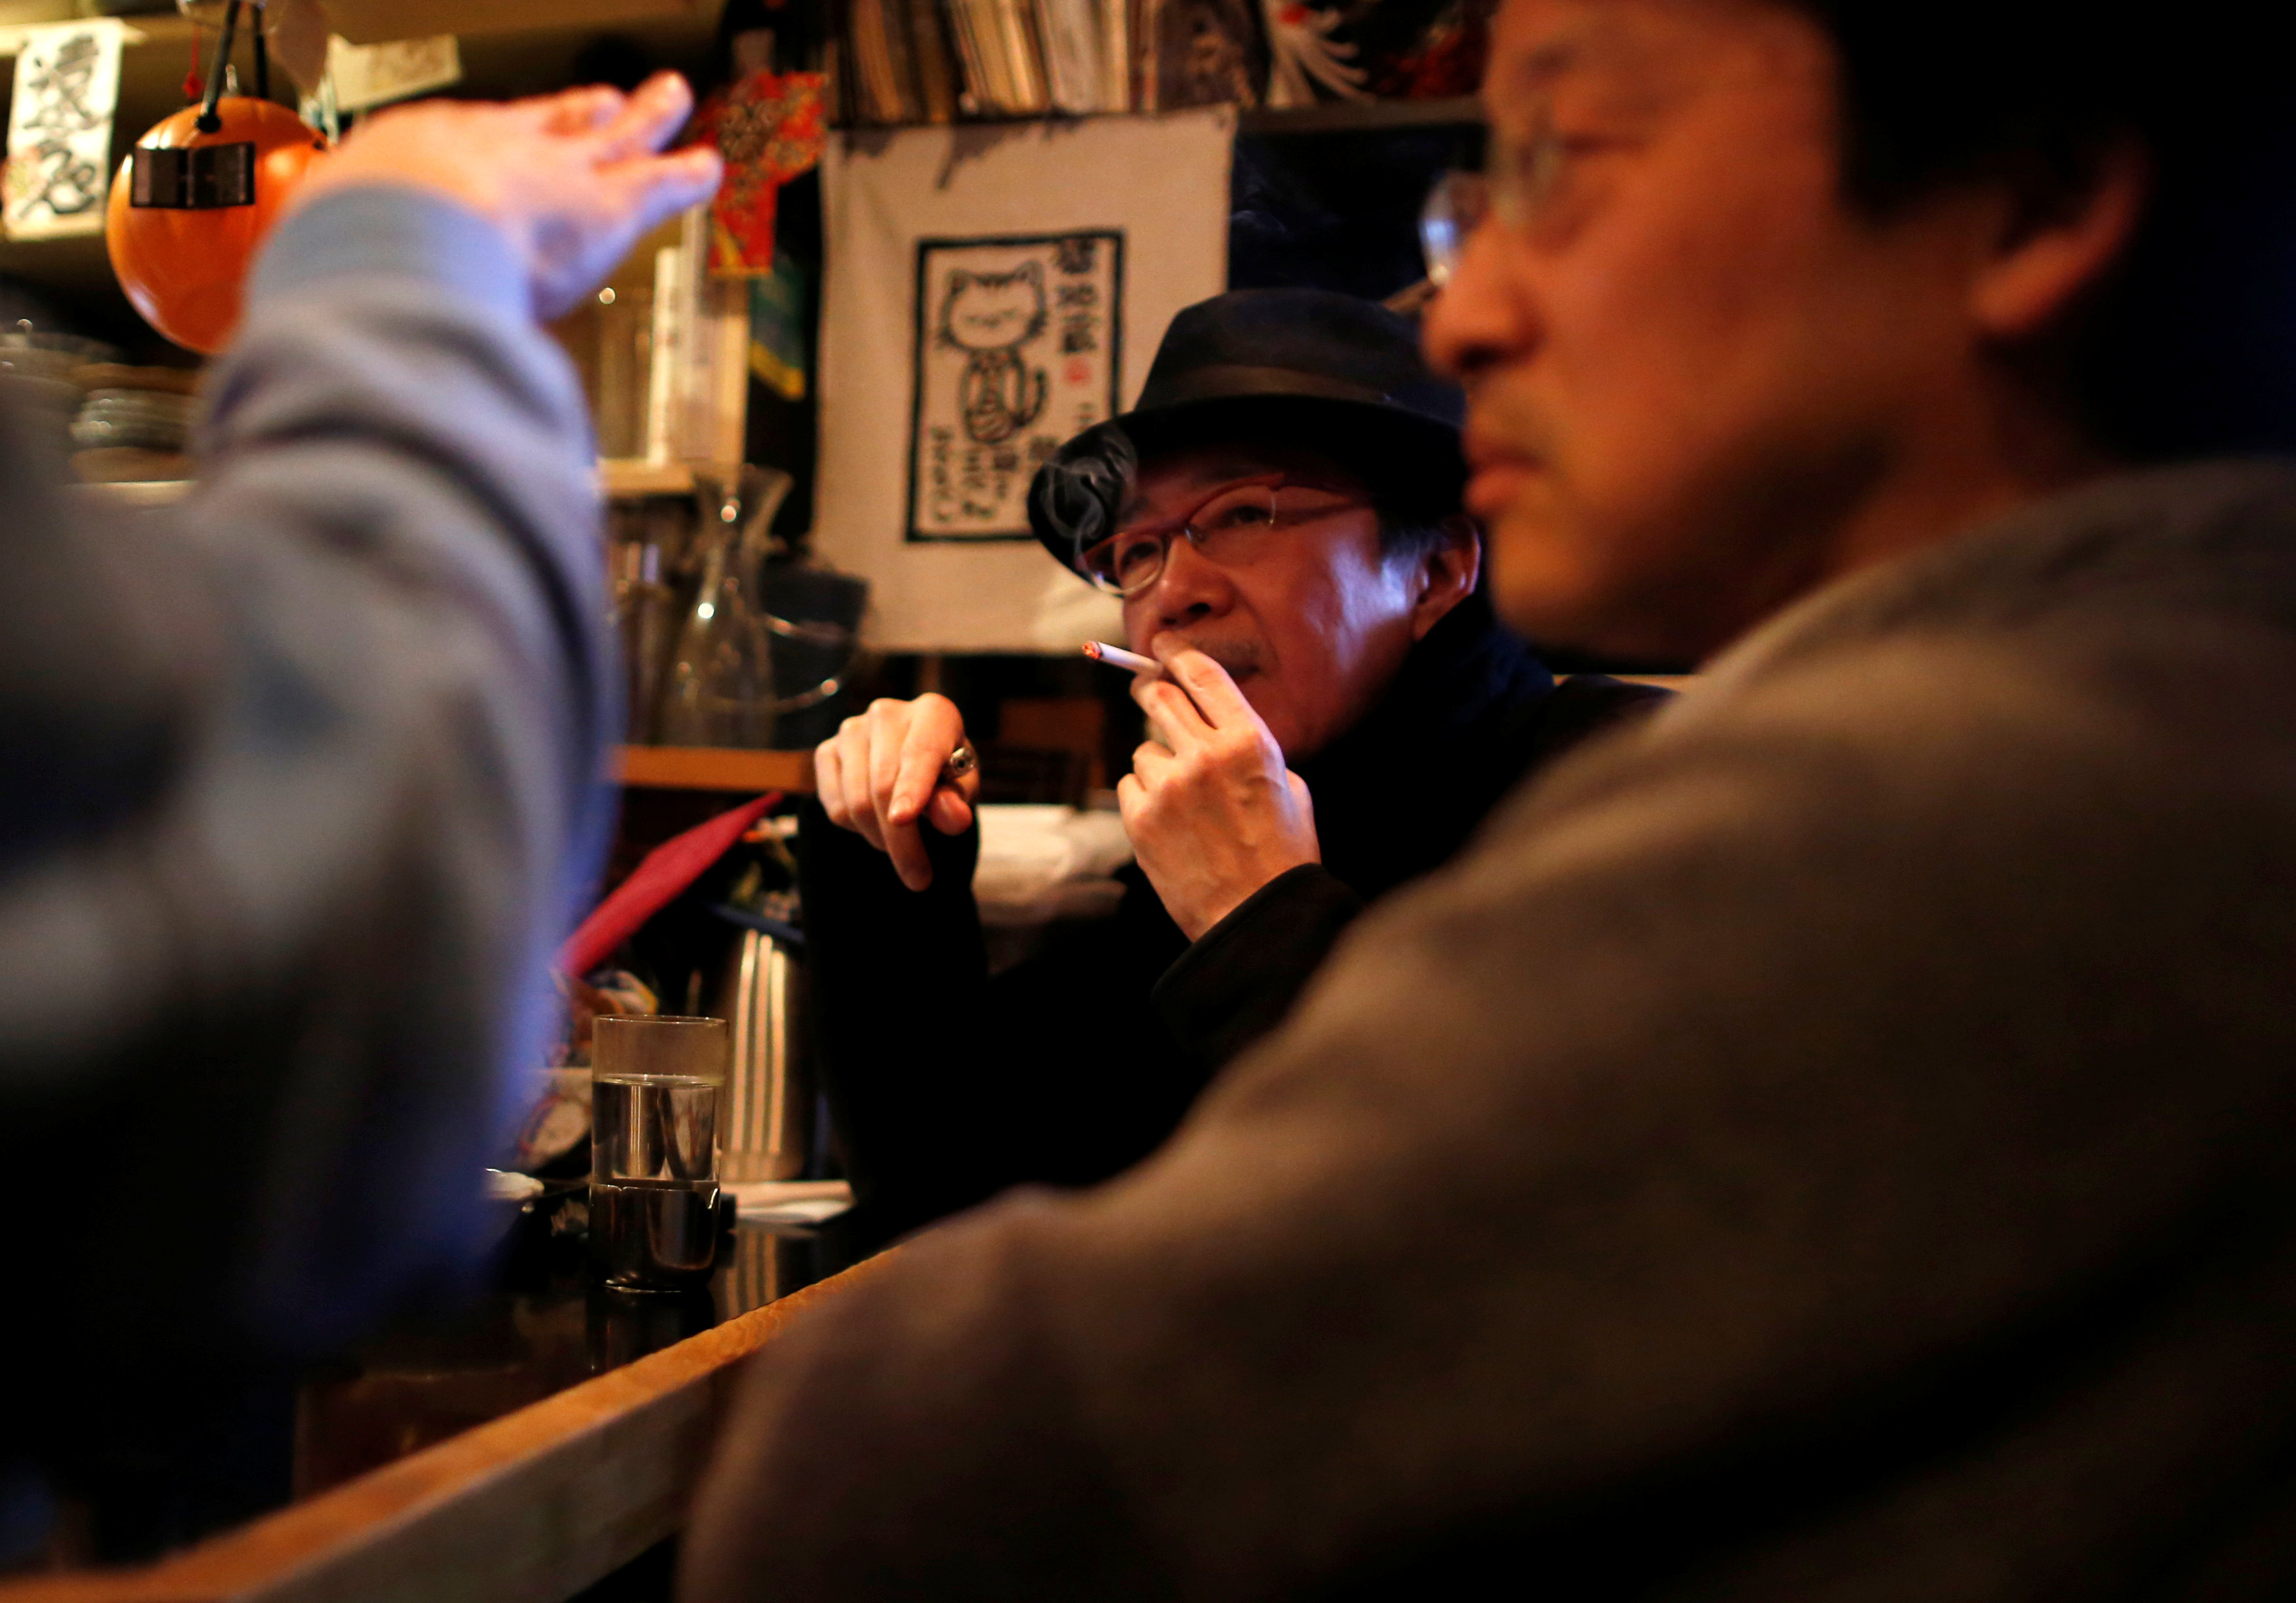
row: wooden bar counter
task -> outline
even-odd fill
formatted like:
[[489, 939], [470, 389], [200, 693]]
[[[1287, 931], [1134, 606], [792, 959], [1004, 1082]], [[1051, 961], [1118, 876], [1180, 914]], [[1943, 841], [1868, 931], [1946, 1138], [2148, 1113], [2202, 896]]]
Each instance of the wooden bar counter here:
[[744, 1358], [766, 1345], [797, 1313], [873, 1270], [875, 1259], [783, 1296], [773, 1283], [769, 1239], [762, 1285], [756, 1263], [760, 1241], [745, 1224], [735, 1251], [749, 1247], [745, 1296], [773, 1300], [668, 1345], [142, 1567], [37, 1574], [0, 1581], [0, 1603], [562, 1603], [680, 1530], [714, 1430]]

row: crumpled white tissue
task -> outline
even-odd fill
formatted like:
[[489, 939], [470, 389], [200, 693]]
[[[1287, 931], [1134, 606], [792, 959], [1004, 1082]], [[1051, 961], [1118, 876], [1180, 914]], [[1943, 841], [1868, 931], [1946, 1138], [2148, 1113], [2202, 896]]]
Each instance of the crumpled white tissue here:
[[1005, 804], [980, 806], [980, 855], [972, 886], [984, 926], [1009, 928], [1065, 919], [1103, 917], [1113, 912], [1123, 888], [1111, 876], [1132, 860], [1133, 852], [1118, 814], [1060, 806]]

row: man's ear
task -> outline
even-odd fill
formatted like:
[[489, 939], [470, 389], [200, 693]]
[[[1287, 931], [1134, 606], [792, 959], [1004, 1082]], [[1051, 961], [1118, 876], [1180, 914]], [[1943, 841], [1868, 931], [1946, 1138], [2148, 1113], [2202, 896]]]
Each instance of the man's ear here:
[[2072, 192], [2057, 187], [2044, 200], [2035, 192], [2005, 211], [1995, 246], [1971, 281], [1971, 310], [1980, 331], [2000, 340], [2019, 341], [2043, 333], [2110, 273], [2134, 234], [2150, 189], [2151, 167], [2144, 152], [2134, 141], [2121, 140], [2098, 151], [2086, 184]]
[[1483, 542], [1479, 523], [1464, 514], [1455, 514], [1442, 520], [1441, 537], [1419, 556], [1415, 575], [1419, 588], [1412, 610], [1413, 639], [1423, 639], [1440, 619], [1474, 592], [1480, 574]]

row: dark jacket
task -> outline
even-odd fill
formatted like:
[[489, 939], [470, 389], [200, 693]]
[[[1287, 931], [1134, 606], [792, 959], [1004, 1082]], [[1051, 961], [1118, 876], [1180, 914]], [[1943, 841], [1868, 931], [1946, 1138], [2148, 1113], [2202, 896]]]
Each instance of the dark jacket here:
[[2257, 1600], [2296, 1589], [2296, 472], [2234, 466], [2117, 479], [1833, 587], [1775, 622], [1639, 731], [1561, 764], [1504, 807], [1469, 854], [1359, 920], [1281, 1029], [1233, 1065], [1156, 1157], [1085, 1194], [1022, 1194], [931, 1233], [798, 1323], [753, 1365], [687, 1538], [688, 1599], [1428, 1598], [1503, 1591], [1566, 1599]]
[[1524, 773], [1618, 715], [1646, 706], [1663, 692], [1592, 675], [1556, 682], [1492, 617], [1480, 597], [1453, 612], [1414, 650], [1393, 687], [1363, 722], [1300, 770], [1313, 796], [1324, 862], [1279, 876], [1191, 946], [1135, 867], [1116, 915], [1100, 925], [1062, 931], [1050, 952], [990, 979], [971, 884], [978, 829], [952, 838], [924, 831], [936, 871], [926, 893], [907, 892], [880, 852], [808, 806], [799, 855], [816, 995], [823, 1012], [832, 1114], [862, 1206], [844, 1228], [863, 1246], [884, 1239], [1026, 1181], [1085, 1185], [1121, 1172], [1163, 1141], [1219, 1065], [1275, 1026], [1363, 904], [1448, 860], [1493, 806]]

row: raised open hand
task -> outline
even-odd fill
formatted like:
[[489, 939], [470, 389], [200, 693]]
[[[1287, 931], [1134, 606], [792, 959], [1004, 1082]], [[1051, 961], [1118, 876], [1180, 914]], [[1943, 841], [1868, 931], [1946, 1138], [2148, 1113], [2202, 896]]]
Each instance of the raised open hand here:
[[335, 151], [314, 164], [290, 202], [291, 210], [346, 188], [380, 184], [423, 189], [460, 202], [495, 225], [526, 266], [535, 313], [546, 319], [570, 309], [619, 263], [644, 232], [714, 193], [723, 172], [716, 151], [696, 148], [665, 156], [656, 153], [686, 123], [693, 96], [683, 78], [663, 72], [628, 95], [600, 86], [514, 102], [424, 102], [380, 113], [357, 128]]

